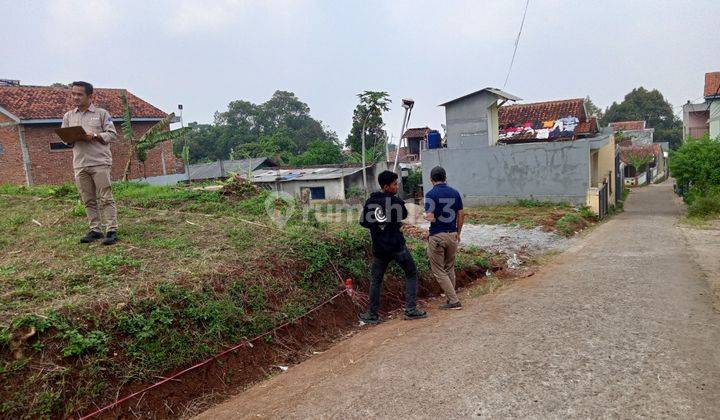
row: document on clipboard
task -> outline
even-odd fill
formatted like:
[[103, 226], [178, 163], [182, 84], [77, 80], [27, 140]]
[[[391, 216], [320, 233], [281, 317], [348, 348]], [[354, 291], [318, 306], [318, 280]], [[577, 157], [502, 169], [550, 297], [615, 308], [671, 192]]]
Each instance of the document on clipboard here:
[[60, 128], [54, 130], [56, 134], [60, 137], [63, 142], [67, 144], [73, 144], [78, 141], [84, 141], [86, 138], [86, 133], [84, 129], [80, 126], [74, 126], [70, 127]]

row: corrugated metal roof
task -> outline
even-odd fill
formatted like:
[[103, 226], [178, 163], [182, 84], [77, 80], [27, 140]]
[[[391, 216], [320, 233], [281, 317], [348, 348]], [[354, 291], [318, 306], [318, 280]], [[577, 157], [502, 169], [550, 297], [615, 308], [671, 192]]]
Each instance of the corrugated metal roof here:
[[253, 172], [252, 182], [257, 183], [270, 183], [278, 181], [282, 182], [308, 180], [321, 180], [338, 179], [362, 171], [362, 167], [346, 167], [342, 168], [334, 167], [323, 167], [319, 168], [306, 168], [284, 169], [260, 169]]
[[235, 173], [243, 175], [255, 170], [269, 158], [264, 157], [252, 158], [247, 159], [222, 161], [222, 168], [220, 161], [209, 163], [190, 165], [189, 170], [190, 179], [195, 180], [216, 179], [226, 177], [231, 173]]
[[521, 98], [503, 91], [499, 89], [490, 87], [486, 87], [486, 88], [479, 90], [457, 98], [448, 101], [440, 104], [439, 106], [445, 106], [447, 105], [465, 98], [479, 94], [483, 92], [488, 92], [504, 99], [514, 101], [518, 101], [523, 99]]

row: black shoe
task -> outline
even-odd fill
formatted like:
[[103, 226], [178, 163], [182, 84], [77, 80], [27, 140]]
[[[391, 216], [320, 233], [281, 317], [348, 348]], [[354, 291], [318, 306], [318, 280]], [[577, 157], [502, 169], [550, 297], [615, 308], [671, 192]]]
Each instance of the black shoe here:
[[91, 230], [85, 236], [80, 239], [80, 243], [90, 243], [103, 238], [103, 234], [99, 231]]
[[111, 245], [117, 242], [118, 241], [118, 237], [116, 231], [108, 231], [105, 238], [102, 242], [103, 245]]
[[362, 313], [358, 315], [358, 319], [363, 322], [367, 324], [377, 324], [381, 321], [380, 320], [377, 314], [372, 314], [368, 312], [366, 313]]
[[440, 309], [457, 310], [458, 310], [462, 309], [462, 305], [459, 301], [455, 303], [448, 303], [440, 305]]
[[404, 317], [406, 320], [410, 320], [426, 318], [428, 316], [427, 315], [426, 311], [419, 309], [415, 308], [409, 311], [407, 310], [406, 309]]

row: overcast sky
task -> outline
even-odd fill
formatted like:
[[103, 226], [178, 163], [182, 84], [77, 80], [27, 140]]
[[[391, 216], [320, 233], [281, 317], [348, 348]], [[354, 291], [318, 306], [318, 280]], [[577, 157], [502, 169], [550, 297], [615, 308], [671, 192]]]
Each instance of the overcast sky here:
[[[212, 0], [134, 1], [77, 0], [36, 1], [0, 0], [2, 52], [0, 58], [0, 78], [20, 79], [24, 84], [46, 84], [83, 79], [102, 87], [124, 87], [167, 112], [184, 103], [186, 121], [212, 122], [214, 111], [225, 109], [230, 100], [243, 99], [258, 103], [267, 100], [275, 90], [290, 90], [310, 106], [312, 115], [336, 131], [342, 140], [347, 136], [358, 93], [364, 90], [386, 90], [394, 104], [384, 119], [397, 140], [402, 118], [401, 97], [412, 97], [416, 102], [411, 125], [439, 128], [445, 117], [438, 103], [488, 86], [503, 87], [526, 0], [478, 1], [349, 1]], [[619, 100], [634, 87], [658, 88], [675, 107], [701, 96], [705, 71], [720, 71], [720, 0], [672, 1], [589, 1], [531, 0], [514, 66], [505, 90], [523, 98], [526, 102], [590, 96], [601, 108]]]

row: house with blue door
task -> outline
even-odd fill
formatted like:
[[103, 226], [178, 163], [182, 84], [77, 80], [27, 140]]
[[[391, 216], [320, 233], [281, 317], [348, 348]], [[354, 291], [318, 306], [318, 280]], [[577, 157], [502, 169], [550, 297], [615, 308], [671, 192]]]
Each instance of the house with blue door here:
[[[289, 194], [302, 202], [319, 201], [344, 200], [351, 198], [363, 190], [362, 165], [354, 164], [340, 165], [266, 168], [253, 171], [251, 181], [254, 184], [274, 192]], [[381, 162], [366, 166], [368, 188], [369, 192], [378, 191], [377, 176], [381, 171], [388, 169], [388, 163]]]

